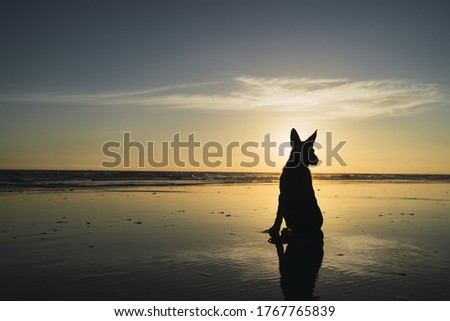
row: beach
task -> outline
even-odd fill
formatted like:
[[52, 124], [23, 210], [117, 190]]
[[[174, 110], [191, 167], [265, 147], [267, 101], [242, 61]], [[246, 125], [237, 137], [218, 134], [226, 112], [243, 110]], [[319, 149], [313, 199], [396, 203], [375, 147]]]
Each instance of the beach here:
[[[1, 300], [285, 300], [280, 283], [280, 264], [276, 246], [268, 242], [267, 228], [272, 225], [277, 207], [278, 185], [275, 180], [257, 182], [192, 184], [150, 184], [91, 187], [14, 188], [1, 190], [0, 245], [2, 256], [0, 267], [2, 282], [0, 293]], [[449, 300], [450, 230], [449, 196], [450, 186], [449, 181], [320, 179], [313, 182], [316, 196], [324, 217], [324, 238], [323, 255], [311, 291], [311, 300]]]

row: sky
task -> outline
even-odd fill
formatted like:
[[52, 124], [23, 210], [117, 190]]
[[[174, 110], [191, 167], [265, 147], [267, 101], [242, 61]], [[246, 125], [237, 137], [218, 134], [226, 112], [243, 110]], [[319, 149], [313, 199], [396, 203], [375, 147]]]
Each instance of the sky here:
[[[352, 1], [341, 0], [254, 1], [250, 0], [110, 1], [16, 1], [2, 1], [0, 18], [0, 169], [72, 169], [262, 171], [279, 172], [286, 161], [289, 148], [278, 149], [289, 140], [290, 128], [296, 128], [303, 140], [318, 129], [316, 153], [323, 162], [312, 171], [327, 173], [450, 173], [450, 70], [450, 4], [446, 1]], [[185, 167], [175, 164], [175, 148], [171, 144], [177, 135], [180, 141], [188, 141], [189, 134], [196, 139], [193, 149], [181, 148], [178, 158], [185, 163]], [[167, 166], [151, 166], [147, 159], [164, 160], [164, 144], [168, 145]], [[125, 161], [127, 151], [124, 132], [131, 141], [144, 146], [130, 148], [128, 167]], [[262, 147], [269, 134], [272, 147]], [[145, 166], [139, 168], [139, 153]]]

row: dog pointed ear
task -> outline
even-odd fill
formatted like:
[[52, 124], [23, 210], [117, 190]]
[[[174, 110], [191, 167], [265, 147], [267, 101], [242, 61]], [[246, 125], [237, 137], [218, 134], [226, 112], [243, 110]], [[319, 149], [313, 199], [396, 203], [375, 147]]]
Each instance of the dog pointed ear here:
[[314, 143], [317, 136], [317, 130], [305, 141], [309, 142]]
[[295, 145], [299, 146], [301, 144], [301, 140], [297, 132], [294, 128], [292, 128], [290, 136], [291, 143], [291, 147], [294, 147]]

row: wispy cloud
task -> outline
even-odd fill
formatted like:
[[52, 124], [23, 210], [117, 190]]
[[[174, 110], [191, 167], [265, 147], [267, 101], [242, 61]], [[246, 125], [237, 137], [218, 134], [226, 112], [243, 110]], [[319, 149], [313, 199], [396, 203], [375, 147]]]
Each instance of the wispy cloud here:
[[214, 83], [200, 83], [184, 84], [146, 89], [147, 90], [86, 94], [67, 94], [55, 93], [35, 94], [0, 97], [1, 100], [7, 100], [63, 104], [72, 103], [92, 105], [160, 107], [201, 109], [210, 110], [247, 110], [281, 112], [302, 112], [319, 118], [336, 117], [368, 117], [382, 115], [396, 115], [400, 113], [414, 111], [421, 107], [444, 102], [444, 98], [437, 84], [419, 83], [403, 80], [354, 81], [344, 78], [270, 78], [247, 76], [239, 76], [226, 83]]

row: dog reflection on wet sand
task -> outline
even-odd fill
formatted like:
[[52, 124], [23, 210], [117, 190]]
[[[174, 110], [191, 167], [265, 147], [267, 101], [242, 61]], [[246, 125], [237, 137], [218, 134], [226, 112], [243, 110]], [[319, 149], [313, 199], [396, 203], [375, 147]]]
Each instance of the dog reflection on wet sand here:
[[324, 253], [323, 250], [323, 240], [315, 239], [293, 239], [288, 242], [285, 250], [283, 243], [279, 242], [275, 244], [279, 261], [280, 283], [283, 295], [285, 300], [314, 300], [314, 292], [315, 284], [321, 265]]

